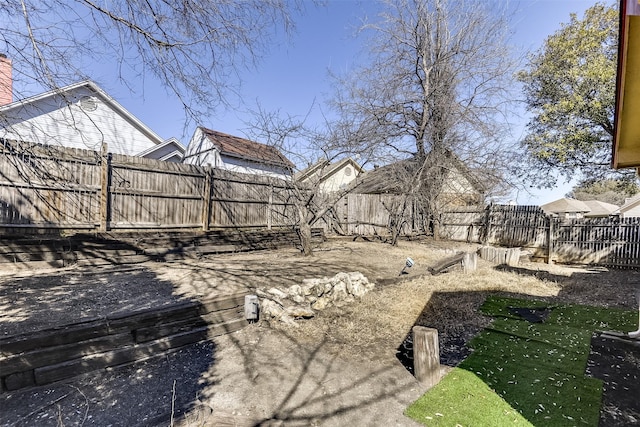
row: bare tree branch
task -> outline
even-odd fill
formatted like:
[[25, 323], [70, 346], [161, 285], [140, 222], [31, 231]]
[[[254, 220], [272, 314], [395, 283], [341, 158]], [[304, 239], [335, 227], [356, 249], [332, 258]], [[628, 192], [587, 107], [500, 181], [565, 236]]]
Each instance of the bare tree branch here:
[[408, 198], [420, 201], [434, 221], [441, 207], [437, 199], [450, 172], [447, 158], [453, 155], [482, 176], [478, 179], [497, 184], [500, 170], [504, 172], [511, 153], [504, 140], [509, 114], [513, 73], [517, 64], [508, 45], [509, 28], [505, 9], [494, 3], [469, 1], [431, 0], [386, 0], [377, 21], [363, 25], [361, 32], [368, 40], [370, 61], [352, 74], [336, 77], [338, 90], [332, 104], [342, 117], [350, 117], [355, 128], [367, 128], [370, 140], [375, 143], [374, 153], [383, 158], [396, 153], [396, 158], [414, 157], [411, 172], [402, 168]]

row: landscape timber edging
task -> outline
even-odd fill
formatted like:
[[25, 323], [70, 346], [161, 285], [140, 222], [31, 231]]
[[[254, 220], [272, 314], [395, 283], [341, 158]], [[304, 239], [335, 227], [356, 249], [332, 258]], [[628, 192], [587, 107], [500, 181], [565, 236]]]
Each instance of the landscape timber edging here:
[[[222, 229], [197, 232], [114, 232], [75, 234], [70, 236], [52, 235], [2, 235], [0, 246], [0, 265], [5, 264], [21, 268], [48, 267], [117, 265], [140, 263], [148, 261], [177, 261], [224, 253], [248, 252], [258, 250], [271, 250], [286, 247], [296, 247], [299, 242], [296, 231], [288, 228], [276, 228], [269, 230], [264, 229], [246, 230]], [[313, 242], [323, 241], [325, 237], [322, 229], [313, 229]]]
[[100, 318], [96, 318], [26, 334], [0, 338], [0, 392], [12, 391], [27, 387], [44, 385], [93, 371], [130, 363], [165, 353], [179, 347], [236, 331], [249, 324], [244, 318], [244, 301], [247, 292], [196, 301], [183, 301], [157, 308], [118, 313]]

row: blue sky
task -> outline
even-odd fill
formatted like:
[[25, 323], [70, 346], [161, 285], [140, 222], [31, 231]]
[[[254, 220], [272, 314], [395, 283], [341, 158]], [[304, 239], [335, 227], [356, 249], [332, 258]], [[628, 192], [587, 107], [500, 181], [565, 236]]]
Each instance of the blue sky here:
[[[289, 36], [282, 35], [275, 41], [266, 57], [255, 70], [250, 70], [243, 74], [242, 98], [251, 106], [257, 99], [266, 109], [277, 109], [292, 115], [305, 115], [314, 101], [320, 102], [330, 92], [328, 70], [344, 71], [357, 65], [357, 57], [360, 52], [359, 41], [352, 37], [354, 28], [364, 14], [371, 14], [374, 7], [373, 2], [360, 0], [330, 0], [324, 8], [307, 4], [303, 15], [296, 18], [296, 31]], [[134, 82], [137, 92], [133, 93], [113, 76], [114, 68], [101, 65], [93, 79], [127, 109], [164, 138], [174, 136], [186, 144], [194, 129], [184, 129], [184, 117], [179, 103], [150, 78]], [[514, 36], [513, 43], [521, 49], [536, 50], [542, 45], [544, 39], [559, 29], [561, 24], [569, 21], [571, 12], [581, 16], [586, 9], [594, 4], [596, 0], [511, 0], [510, 6], [517, 10], [513, 22]], [[206, 127], [244, 137], [246, 115], [240, 107], [226, 111], [222, 110], [201, 124]], [[570, 190], [571, 185], [561, 183], [554, 191], [547, 190], [530, 195], [523, 192], [513, 196], [521, 204], [543, 204], [561, 197]], [[515, 136], [520, 136], [522, 131], [516, 129]]]

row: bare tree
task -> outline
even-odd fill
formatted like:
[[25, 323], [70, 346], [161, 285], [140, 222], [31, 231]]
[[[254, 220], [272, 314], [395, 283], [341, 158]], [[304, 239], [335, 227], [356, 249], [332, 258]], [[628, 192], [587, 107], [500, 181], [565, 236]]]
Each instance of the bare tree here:
[[471, 169], [487, 171], [494, 177], [503, 169], [506, 149], [501, 141], [505, 138], [512, 73], [515, 63], [507, 44], [508, 28], [504, 10], [493, 8], [494, 3], [466, 1], [432, 0], [387, 0], [377, 22], [364, 24], [361, 34], [368, 35], [370, 62], [351, 74], [338, 78], [338, 89], [333, 104], [342, 116], [350, 118], [357, 128], [367, 127], [373, 149], [379, 157], [413, 159], [411, 169], [403, 168], [398, 177], [404, 181], [405, 195], [420, 202], [437, 229], [439, 214], [438, 197], [448, 176], [448, 157], [455, 156]]
[[171, 95], [178, 98], [190, 118], [212, 113], [217, 106], [230, 104], [237, 89], [241, 70], [255, 65], [269, 46], [270, 37], [280, 29], [286, 31], [291, 27], [290, 11], [297, 3], [283, 0], [249, 0], [241, 2], [224, 0], [156, 1], [119, 0], [107, 2], [96, 0], [11, 0], [0, 4], [0, 51], [12, 59], [15, 70], [14, 75], [16, 95], [22, 98], [20, 90], [54, 90], [71, 83], [92, 77], [87, 69], [100, 63], [117, 64], [121, 81], [133, 91], [148, 77], [156, 78]]
[[356, 154], [361, 162], [366, 162], [368, 142], [359, 134], [349, 133], [352, 129], [339, 120], [331, 121], [327, 119], [319, 125], [311, 126], [307, 124], [308, 116], [300, 117], [283, 114], [279, 111], [266, 111], [259, 105], [252, 113], [252, 120], [249, 124], [248, 132], [252, 138], [277, 148], [299, 166], [296, 170], [299, 172], [307, 166], [318, 163], [318, 168], [309, 179], [299, 180], [297, 174], [293, 174], [292, 178], [285, 187], [287, 201], [293, 205], [294, 209], [289, 222], [296, 225], [302, 253], [306, 256], [312, 255], [312, 228], [322, 220], [344, 196], [355, 189], [361, 183], [357, 178], [351, 184], [333, 191], [325, 191], [322, 186], [322, 177], [326, 169], [333, 162]]
[[[109, 64], [108, 70], [118, 72], [117, 78], [134, 93], [143, 96], [144, 81], [155, 79], [165, 88], [170, 98], [179, 100], [185, 112], [184, 132], [193, 121], [209, 116], [217, 109], [236, 104], [241, 71], [256, 66], [263, 55], [267, 53], [272, 37], [278, 32], [291, 30], [291, 15], [301, 3], [284, 0], [247, 0], [241, 2], [226, 0], [150, 1], [128, 0], [10, 0], [0, 3], [0, 138], [20, 141], [19, 145], [0, 139], [0, 149], [21, 150], [29, 160], [26, 183], [49, 182], [53, 176], [36, 154], [43, 150], [37, 144], [45, 145], [54, 159], [60, 145], [95, 150], [97, 162], [107, 162], [100, 152], [107, 144], [111, 152], [133, 155], [141, 152], [144, 144], [153, 144], [144, 138], [141, 146], [126, 138], [124, 130], [114, 128], [119, 122], [103, 122], [88, 110], [95, 110], [95, 95], [103, 92], [95, 85], [72, 92], [66, 89], [80, 85], [86, 80], [99, 80], [99, 64]], [[4, 109], [4, 104], [44, 92], [53, 96], [26, 104], [15, 103]], [[24, 166], [23, 159], [13, 156], [16, 171]], [[82, 104], [84, 98], [94, 103], [93, 109]], [[36, 197], [47, 200], [40, 190], [35, 190]], [[64, 179], [56, 179], [57, 185], [66, 185]], [[114, 149], [117, 143], [124, 147], [125, 151]]]

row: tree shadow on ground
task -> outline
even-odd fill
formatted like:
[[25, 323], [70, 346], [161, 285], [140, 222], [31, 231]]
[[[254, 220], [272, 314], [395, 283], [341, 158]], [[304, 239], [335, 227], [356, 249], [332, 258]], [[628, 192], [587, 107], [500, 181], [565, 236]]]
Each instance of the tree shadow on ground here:
[[156, 308], [188, 300], [185, 296], [176, 293], [176, 286], [169, 281], [159, 280], [153, 271], [138, 266], [126, 266], [118, 268], [92, 272], [72, 271], [17, 278], [8, 278], [0, 279], [0, 331], [4, 336], [26, 333], [61, 325], [105, 317], [112, 314], [150, 308]]
[[[199, 421], [214, 425], [270, 426], [277, 425], [308, 426], [379, 425], [414, 425], [402, 415], [404, 408], [420, 394], [415, 378], [406, 374], [398, 364], [374, 364], [351, 361], [346, 365], [340, 354], [333, 353], [327, 339], [313, 344], [302, 343], [293, 335], [282, 329], [252, 325], [241, 333], [219, 337], [226, 344], [220, 353], [217, 365], [213, 367], [205, 379], [208, 384], [199, 397], [203, 410], [193, 412], [184, 418], [184, 425], [193, 425]], [[379, 405], [386, 405], [387, 413], [379, 413]]]
[[0, 424], [4, 426], [45, 426], [78, 425], [93, 426], [120, 425], [124, 426], [167, 425], [172, 416], [176, 418], [189, 411], [196, 405], [196, 398], [204, 386], [198, 379], [216, 363], [216, 346], [210, 342], [203, 342], [182, 347], [174, 352], [125, 366], [92, 372], [69, 380], [44, 386], [0, 394]]
[[[419, 395], [419, 389], [413, 377], [407, 374], [399, 364], [372, 365], [352, 360], [346, 372], [344, 361], [326, 345], [326, 340], [312, 345], [301, 342], [285, 331], [270, 328], [267, 332], [252, 324], [254, 330], [185, 346], [171, 353], [129, 365], [98, 371], [46, 386], [0, 394], [0, 424], [5, 425], [159, 425], [167, 425], [171, 417], [187, 424], [197, 414], [205, 414], [209, 422], [221, 413], [230, 413], [235, 422], [253, 405], [265, 405], [251, 412], [250, 425], [267, 425], [283, 421], [293, 425], [346, 425], [379, 424], [380, 414], [367, 409], [379, 404], [395, 405], [393, 415], [403, 424], [408, 424], [401, 411]], [[264, 263], [263, 255], [244, 254], [244, 262], [230, 261], [231, 255], [207, 257], [193, 264], [189, 260], [157, 264], [152, 271], [144, 265], [112, 266], [85, 271], [71, 270], [33, 277], [9, 278], [0, 280], [0, 304], [17, 310], [0, 321], [3, 334], [41, 329], [56, 323], [55, 319], [74, 321], [125, 311], [196, 299], [225, 291], [274, 284], [286, 286], [299, 283], [302, 259], [305, 277], [321, 277], [357, 267], [370, 274], [375, 270], [365, 263], [341, 262], [351, 251], [337, 251], [334, 261], [274, 255], [274, 262]], [[247, 394], [232, 402], [228, 401], [228, 391], [240, 388]]]
[[[150, 351], [146, 359], [122, 365], [94, 370], [88, 373], [51, 384], [0, 393], [0, 425], [12, 426], [109, 425], [167, 425], [170, 418], [189, 411], [195, 404], [195, 398], [204, 386], [198, 379], [216, 363], [216, 345], [211, 341], [203, 341], [168, 351]], [[178, 292], [174, 283], [158, 279], [155, 273], [139, 266], [125, 266], [94, 272], [67, 271], [15, 279], [3, 278], [0, 285], [0, 332], [4, 340], [16, 335], [28, 337], [30, 333], [94, 319], [103, 319], [111, 315], [196, 301]], [[204, 320], [199, 317], [193, 322], [203, 324]], [[91, 362], [90, 358], [81, 362], [82, 366]], [[1, 354], [3, 358], [11, 355]]]

